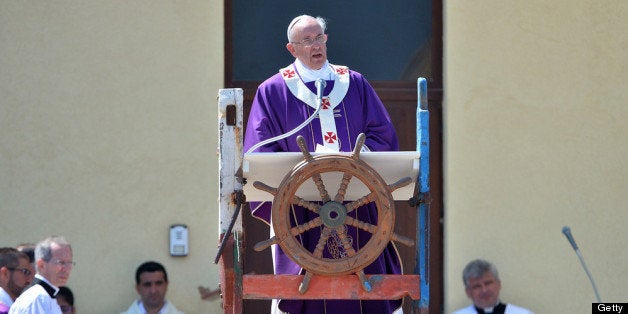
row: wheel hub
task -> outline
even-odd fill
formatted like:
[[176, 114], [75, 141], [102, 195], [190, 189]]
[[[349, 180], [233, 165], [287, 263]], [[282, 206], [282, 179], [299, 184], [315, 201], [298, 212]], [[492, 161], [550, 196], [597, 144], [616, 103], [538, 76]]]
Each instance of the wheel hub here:
[[347, 211], [345, 206], [337, 202], [333, 201], [329, 201], [321, 207], [319, 213], [324, 225], [330, 228], [335, 228], [344, 224], [347, 215]]

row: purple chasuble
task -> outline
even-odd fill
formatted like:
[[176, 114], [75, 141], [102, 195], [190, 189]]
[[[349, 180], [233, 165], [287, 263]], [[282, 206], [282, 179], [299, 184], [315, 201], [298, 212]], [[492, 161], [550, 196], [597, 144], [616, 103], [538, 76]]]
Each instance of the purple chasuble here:
[[[383, 104], [367, 80], [358, 72], [350, 71], [350, 85], [346, 96], [334, 109], [335, 123], [341, 151], [352, 152], [358, 135], [363, 132], [366, 136], [364, 145], [371, 151], [395, 151], [399, 149], [395, 129]], [[265, 81], [258, 87], [251, 109], [244, 139], [244, 151], [264, 140], [289, 132], [311, 116], [315, 109], [295, 97], [288, 88], [282, 76], [278, 73]], [[278, 306], [281, 310], [292, 314], [349, 313], [390, 313], [401, 306], [401, 300], [381, 301], [361, 300], [281, 300]], [[296, 139], [298, 135], [303, 136], [310, 151], [315, 151], [317, 144], [323, 145], [320, 122], [317, 117], [312, 122], [296, 133], [284, 139], [260, 147], [255, 152], [300, 152]], [[396, 249], [390, 242], [377, 259], [363, 270], [368, 274], [401, 274], [401, 266]], [[302, 274], [306, 273], [277, 246], [274, 262], [275, 274]], [[377, 224], [377, 210], [374, 204], [368, 204], [349, 213], [350, 216], [364, 222]], [[367, 243], [371, 234], [347, 225], [347, 233], [351, 240], [353, 247], [357, 250]], [[328, 241], [323, 254], [324, 258], [341, 258], [344, 250], [336, 238], [332, 237]], [[320, 237], [320, 229], [315, 228], [300, 235], [303, 246], [313, 251]], [[270, 224], [271, 206], [270, 201], [259, 206], [259, 203], [251, 203], [254, 216]], [[296, 220], [293, 224], [301, 224], [314, 218], [318, 215], [304, 208], [295, 206], [293, 211]], [[324, 93], [326, 97], [334, 87], [334, 80], [328, 80]], [[314, 82], [310, 82], [305, 85], [315, 94]], [[337, 191], [328, 191], [333, 196]]]

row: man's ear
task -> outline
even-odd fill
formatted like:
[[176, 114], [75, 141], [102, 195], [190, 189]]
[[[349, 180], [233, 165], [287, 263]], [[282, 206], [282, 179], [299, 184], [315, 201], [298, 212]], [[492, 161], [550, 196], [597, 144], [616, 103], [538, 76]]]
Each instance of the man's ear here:
[[35, 271], [38, 272], [40, 272], [40, 270], [43, 270], [45, 266], [45, 262], [41, 259], [38, 259], [36, 262], [36, 267]]
[[296, 49], [293, 43], [288, 43], [286, 44], [286, 48], [295, 58], [297, 57], [296, 53]]
[[5, 266], [4, 266], [0, 268], [0, 278], [5, 278], [7, 275], [9, 271], [9, 269]]

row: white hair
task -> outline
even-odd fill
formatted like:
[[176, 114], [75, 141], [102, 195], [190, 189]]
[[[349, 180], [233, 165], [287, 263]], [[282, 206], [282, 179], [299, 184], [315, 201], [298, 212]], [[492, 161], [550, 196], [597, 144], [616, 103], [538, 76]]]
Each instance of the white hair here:
[[315, 17], [308, 15], [301, 15], [296, 17], [290, 22], [290, 23], [287, 29], [287, 34], [288, 42], [292, 42], [292, 31], [294, 27], [301, 19], [306, 18], [312, 18], [316, 19], [316, 20], [321, 27], [323, 32], [324, 33], [326, 29], [326, 21], [324, 18], [320, 17]]

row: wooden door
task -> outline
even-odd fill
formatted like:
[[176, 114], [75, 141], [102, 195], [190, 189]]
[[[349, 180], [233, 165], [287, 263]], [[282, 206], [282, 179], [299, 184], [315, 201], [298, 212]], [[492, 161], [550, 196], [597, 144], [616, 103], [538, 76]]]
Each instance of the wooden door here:
[[[428, 79], [428, 97], [430, 116], [430, 210], [428, 214], [430, 237], [428, 249], [429, 261], [427, 272], [430, 281], [428, 307], [423, 306], [422, 313], [442, 313], [443, 302], [442, 289], [442, 134], [441, 129], [442, 113], [442, 0], [408, 0], [397, 2], [373, 0], [364, 1], [358, 9], [333, 1], [319, 1], [315, 3], [272, 1], [253, 2], [242, 0], [225, 0], [225, 88], [236, 87], [244, 89], [244, 121], [248, 121], [248, 112], [257, 86], [266, 78], [272, 75], [280, 68], [291, 62], [292, 58], [283, 47], [286, 41], [285, 28], [292, 17], [305, 13], [322, 16], [328, 19], [328, 31], [331, 35], [328, 45], [328, 54], [332, 63], [344, 64], [356, 69], [367, 77], [385, 105], [394, 123], [398, 135], [401, 150], [416, 150], [416, 118], [417, 99], [416, 78], [422, 76]], [[252, 217], [246, 205], [242, 210], [245, 233], [244, 273], [273, 274], [270, 250], [255, 252], [253, 247], [257, 242], [268, 239], [269, 226]], [[414, 239], [417, 231], [417, 210], [404, 201], [397, 201], [396, 232]], [[417, 273], [417, 247], [398, 245], [405, 273]], [[244, 300], [245, 313], [267, 313], [270, 306], [269, 300]], [[378, 14], [376, 18], [385, 19], [379, 22], [364, 23], [364, 15], [384, 10], [395, 10], [395, 14]], [[429, 29], [403, 35], [403, 29], [423, 25], [413, 20], [428, 20]], [[407, 299], [404, 303], [404, 313], [419, 313], [417, 303]], [[404, 11], [405, 23], [394, 26], [400, 11]], [[346, 42], [345, 37], [364, 46], [359, 46]], [[408, 6], [407, 10], [397, 7], [403, 3]], [[405, 58], [405, 64], [397, 64], [400, 58]], [[384, 41], [396, 39], [398, 44]], [[391, 38], [398, 35], [402, 38]]]

